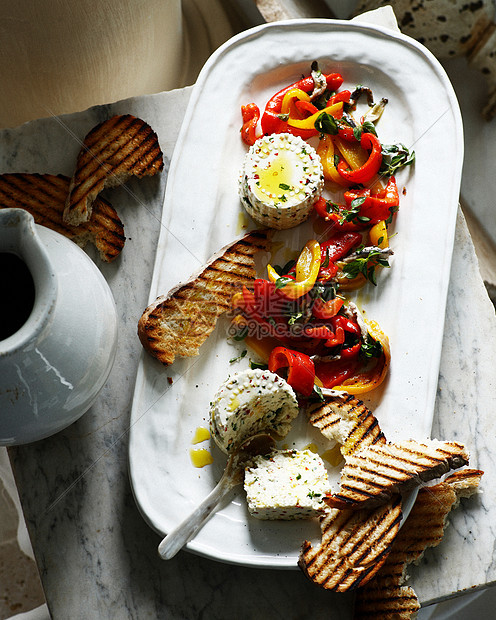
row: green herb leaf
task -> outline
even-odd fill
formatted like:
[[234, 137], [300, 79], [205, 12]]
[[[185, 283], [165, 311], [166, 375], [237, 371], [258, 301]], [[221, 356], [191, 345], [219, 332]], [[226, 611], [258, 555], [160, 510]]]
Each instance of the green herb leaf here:
[[337, 292], [336, 285], [330, 281], [324, 283], [316, 282], [310, 293], [311, 296], [314, 300], [319, 298], [324, 301], [328, 301], [337, 297]]
[[242, 359], [246, 356], [247, 352], [247, 350], [243, 350], [239, 356], [231, 359], [230, 358], [229, 363], [233, 363]]
[[377, 134], [375, 126], [371, 121], [364, 121], [363, 125], [362, 126], [363, 132], [368, 133], [370, 133], [376, 136], [377, 136]]
[[377, 358], [381, 356], [383, 351], [383, 347], [381, 343], [370, 336], [368, 333], [367, 336], [363, 341], [360, 349], [360, 353], [363, 357], [368, 358]]
[[313, 491], [308, 491], [310, 492], [306, 495], [311, 499], [319, 497], [323, 494]]
[[268, 369], [268, 365], [266, 363], [260, 362], [256, 362], [252, 360], [250, 360], [250, 367], [253, 371], [255, 369], [266, 370]]
[[362, 134], [362, 129], [359, 127], [355, 127], [353, 130], [353, 134], [358, 143], [359, 142], [360, 142]]
[[297, 312], [293, 314], [291, 314], [289, 319], [288, 321], [288, 325], [294, 325], [297, 320], [303, 317], [303, 313], [301, 312]]
[[381, 164], [380, 172], [388, 176], [393, 176], [396, 172], [402, 168], [413, 164], [415, 160], [415, 152], [411, 151], [405, 146], [400, 143], [399, 144], [387, 145], [382, 145], [382, 166]]
[[312, 395], [316, 397], [320, 401], [324, 401], [324, 397], [323, 395], [320, 387], [316, 385], [314, 385], [313, 391]]
[[352, 210], [358, 210], [361, 205], [365, 202], [366, 198], [362, 196], [363, 197], [359, 197], [352, 200], [350, 204]]
[[326, 112], [319, 115], [314, 124], [315, 128], [319, 133], [323, 134], [336, 135], [338, 132], [338, 126], [335, 119], [331, 115]]
[[365, 200], [365, 197], [354, 198], [350, 204], [350, 209], [345, 209], [334, 203], [328, 201], [327, 205], [327, 209], [329, 213], [336, 213], [339, 217], [339, 223], [342, 224], [346, 222], [351, 222], [356, 219], [360, 217], [359, 215], [361, 206]]
[[280, 289], [287, 285], [289, 283], [293, 281], [291, 278], [286, 277], [282, 276], [283, 277], [278, 278], [275, 283], [276, 289]]
[[360, 274], [364, 275], [366, 279], [375, 285], [377, 285], [376, 276], [376, 268], [379, 264], [384, 267], [390, 267], [389, 263], [387, 259], [383, 257], [380, 250], [372, 250], [365, 256], [357, 258], [345, 264], [342, 269], [344, 274], [350, 279], [354, 279]]
[[280, 183], [279, 186], [280, 189], [285, 190], [289, 190], [292, 188], [288, 185], [283, 183]]

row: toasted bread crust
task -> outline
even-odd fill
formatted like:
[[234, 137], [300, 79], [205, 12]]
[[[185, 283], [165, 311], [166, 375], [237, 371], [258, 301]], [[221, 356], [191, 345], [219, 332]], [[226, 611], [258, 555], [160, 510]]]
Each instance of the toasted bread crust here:
[[365, 618], [369, 620], [408, 619], [421, 608], [413, 588], [402, 585], [405, 581], [407, 565], [419, 561], [427, 548], [437, 546], [442, 540], [448, 514], [457, 506], [461, 497], [469, 497], [477, 491], [483, 473], [481, 470], [465, 469], [453, 473], [442, 482], [430, 487], [424, 487], [420, 489], [415, 503], [404, 525], [397, 536], [390, 554], [379, 572], [363, 587], [356, 592], [354, 620]]
[[352, 395], [344, 393], [342, 396], [330, 397], [326, 398], [325, 404], [312, 412], [309, 419], [310, 423], [321, 431], [325, 438], [336, 441], [341, 444], [341, 453], [345, 456], [352, 454], [358, 450], [367, 446], [387, 442], [376, 418], [361, 400]]
[[143, 313], [138, 323], [138, 335], [143, 346], [149, 353], [165, 365], [171, 364], [177, 356], [186, 357], [198, 355], [200, 347], [214, 329], [219, 317], [231, 308], [232, 295], [244, 286], [252, 287], [256, 274], [254, 257], [260, 251], [268, 251], [271, 232], [267, 230], [255, 230], [223, 249], [212, 258], [199, 274], [170, 291], [167, 295], [158, 297]]
[[76, 168], [71, 181], [64, 214], [64, 222], [77, 226], [90, 219], [93, 203], [100, 192], [106, 187], [113, 187], [123, 184], [132, 176], [142, 177], [158, 174], [163, 168], [163, 155], [159, 145], [157, 136], [150, 126], [142, 120], [128, 114], [113, 117], [93, 128], [86, 136], [77, 159]]
[[88, 241], [96, 246], [102, 259], [107, 262], [114, 260], [121, 252], [125, 243], [124, 229], [121, 221], [112, 205], [102, 198], [98, 198], [95, 203], [91, 220], [76, 228], [63, 222], [63, 214], [66, 200], [69, 190], [70, 178], [62, 175], [13, 173], [0, 175], [0, 208], [22, 208], [32, 214], [36, 223], [49, 228], [67, 237], [83, 248]]
[[325, 589], [336, 592], [343, 592], [365, 584], [373, 577], [386, 560], [399, 529], [401, 518], [401, 498], [397, 496], [388, 503], [374, 510], [364, 510], [356, 511], [332, 509], [321, 521], [322, 540], [320, 544], [314, 547], [307, 540], [303, 543], [298, 563], [303, 572], [315, 583]]
[[341, 476], [340, 492], [327, 497], [325, 501], [330, 507], [337, 508], [357, 509], [367, 507], [371, 508], [389, 500], [395, 493], [404, 492], [420, 484], [437, 478], [449, 471], [467, 465], [469, 457], [463, 445], [456, 442], [441, 442], [433, 440], [423, 443], [411, 439], [403, 442], [371, 445], [355, 452], [347, 458]]

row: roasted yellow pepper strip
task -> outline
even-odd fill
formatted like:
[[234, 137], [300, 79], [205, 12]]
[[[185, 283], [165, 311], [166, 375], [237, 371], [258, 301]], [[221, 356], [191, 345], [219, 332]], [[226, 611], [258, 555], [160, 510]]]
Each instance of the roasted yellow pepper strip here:
[[[321, 261], [321, 253], [319, 243], [315, 240], [309, 240], [301, 252], [296, 265], [296, 279], [288, 281], [280, 290], [283, 295], [290, 299], [298, 299], [310, 291], [313, 287], [317, 279], [319, 273]], [[267, 266], [268, 280], [274, 283], [281, 277], [270, 264]]]
[[320, 156], [323, 169], [324, 178], [327, 180], [332, 181], [340, 185], [347, 187], [348, 183], [339, 173], [336, 167], [334, 158], [335, 152], [334, 143], [330, 134], [325, 134], [320, 140], [316, 150], [318, 155]]
[[343, 291], [349, 291], [356, 290], [360, 288], [366, 284], [367, 280], [365, 276], [361, 273], [358, 273], [356, 277], [352, 278], [348, 278], [346, 274], [342, 270], [345, 264], [345, 263], [341, 261], [337, 261], [336, 264], [338, 266], [339, 270], [336, 275], [336, 279], [339, 285], [339, 289]]
[[293, 104], [295, 100], [305, 101], [310, 102], [310, 96], [304, 91], [300, 89], [296, 88], [287, 92], [284, 97], [282, 102], [281, 109], [281, 114], [288, 114], [294, 116]]
[[291, 118], [291, 116], [288, 120], [288, 124], [294, 127], [301, 129], [314, 129], [315, 123], [319, 116], [325, 112], [332, 116], [333, 116], [341, 112], [343, 104], [342, 102], [338, 102], [321, 110], [302, 120], [298, 119]]
[[338, 135], [333, 137], [333, 142], [348, 165], [353, 170], [362, 167], [367, 161], [369, 156], [367, 151], [361, 147], [359, 142], [349, 142]]
[[374, 321], [366, 321], [369, 333], [374, 339], [380, 342], [383, 348], [383, 353], [372, 369], [366, 370], [344, 381], [342, 384], [332, 389], [344, 391], [351, 394], [362, 394], [374, 390], [383, 382], [387, 375], [389, 369], [391, 357], [389, 342], [387, 336], [383, 333], [378, 324]]
[[371, 228], [369, 233], [369, 237], [371, 244], [381, 248], [382, 249], [387, 248], [389, 243], [388, 238], [387, 226], [384, 220], [381, 220]]

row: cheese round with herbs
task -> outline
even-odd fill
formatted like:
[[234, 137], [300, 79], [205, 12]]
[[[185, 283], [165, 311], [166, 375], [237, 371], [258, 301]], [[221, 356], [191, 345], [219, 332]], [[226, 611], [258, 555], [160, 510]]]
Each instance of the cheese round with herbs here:
[[308, 449], [303, 450], [274, 450], [267, 455], [254, 457], [252, 465], [245, 469], [244, 486], [247, 497], [248, 508], [251, 515], [259, 519], [276, 520], [274, 519], [288, 520], [303, 519], [317, 517], [325, 513], [326, 505], [323, 500], [325, 495], [331, 491], [326, 468], [320, 456]]
[[281, 377], [267, 370], [255, 369], [234, 374], [220, 387], [210, 405], [210, 423], [212, 435], [216, 443], [222, 451], [228, 454], [246, 439], [260, 432], [272, 431], [281, 436], [285, 436], [290, 430], [292, 420], [297, 417], [299, 410], [296, 396], [290, 385]]
[[323, 169], [320, 159], [314, 148], [299, 137], [284, 133], [261, 137], [250, 148], [246, 155], [240, 175], [239, 188], [240, 198], [248, 214], [257, 222], [267, 227], [279, 229], [287, 229], [298, 225], [307, 219], [315, 203], [321, 195], [324, 185]]

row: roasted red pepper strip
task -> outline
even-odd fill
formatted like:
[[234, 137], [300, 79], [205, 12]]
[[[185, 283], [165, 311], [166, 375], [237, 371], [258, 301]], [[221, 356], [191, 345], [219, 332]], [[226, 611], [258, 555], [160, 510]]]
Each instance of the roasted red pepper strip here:
[[325, 346], [331, 348], [336, 346], [341, 345], [345, 342], [345, 335], [344, 331], [341, 327], [337, 327], [335, 333], [334, 338], [329, 339], [325, 342]]
[[295, 104], [296, 109], [301, 113], [306, 113], [304, 114], [310, 115], [314, 114], [318, 112], [318, 108], [310, 102], [304, 101], [296, 101]]
[[338, 128], [338, 133], [340, 137], [349, 142], [355, 142], [357, 141], [355, 136], [353, 127], [346, 125], [341, 124]]
[[332, 223], [342, 232], [358, 231], [363, 230], [369, 226], [371, 222], [349, 221], [342, 221], [342, 217], [339, 212], [341, 210], [345, 211], [349, 209], [347, 205], [336, 205], [338, 211], [327, 212], [327, 202], [324, 197], [320, 197], [314, 205], [315, 212], [325, 220]]
[[359, 364], [358, 360], [353, 359], [351, 360], [340, 360], [336, 362], [317, 362], [315, 366], [316, 375], [325, 388], [332, 388], [335, 386], [340, 385], [347, 379], [351, 377], [355, 374]]
[[338, 267], [334, 263], [348, 254], [354, 248], [358, 246], [362, 243], [362, 235], [357, 232], [344, 232], [340, 232], [320, 244], [321, 252], [321, 266], [318, 278], [322, 282], [330, 279], [335, 276], [338, 271]]
[[337, 297], [330, 300], [324, 301], [319, 298], [316, 299], [312, 307], [312, 313], [315, 318], [322, 320], [328, 320], [337, 314], [344, 302], [343, 298]]
[[319, 272], [318, 279], [321, 282], [326, 282], [330, 280], [336, 276], [339, 271], [339, 266], [330, 261], [326, 266], [321, 268]]
[[351, 95], [351, 91], [347, 90], [343, 90], [335, 94], [330, 97], [327, 103], [327, 106], [332, 105], [339, 102], [347, 103], [350, 101]]
[[329, 319], [333, 329], [336, 331], [337, 328], [340, 327], [344, 330], [357, 335], [361, 333], [360, 328], [357, 323], [346, 317], [341, 315], [337, 315]]
[[[311, 93], [314, 88], [314, 81], [312, 77], [308, 76], [281, 90], [274, 95], [267, 103], [261, 119], [262, 132], [266, 135], [285, 132], [307, 139], [318, 134], [317, 130], [304, 130], [289, 126], [288, 123], [280, 118], [282, 102], [286, 93], [293, 89], [300, 89], [307, 93]], [[325, 75], [328, 90], [335, 91], [340, 87], [343, 81], [342, 75], [335, 73]]]
[[270, 354], [268, 366], [271, 372], [276, 372], [283, 368], [287, 368], [288, 372], [286, 380], [293, 389], [303, 396], [308, 396], [313, 392], [315, 376], [315, 369], [314, 364], [310, 357], [302, 353], [283, 347], [276, 347]]
[[321, 266], [328, 258], [331, 263], [344, 257], [354, 248], [358, 246], [362, 243], [362, 234], [355, 232], [343, 232], [341, 231], [327, 240], [320, 243], [321, 255]]
[[354, 170], [347, 170], [347, 164], [343, 159], [339, 162], [337, 167], [338, 171], [344, 179], [351, 183], [364, 184], [369, 182], [378, 172], [382, 163], [382, 147], [377, 137], [370, 133], [362, 133], [360, 144], [364, 149], [371, 149], [368, 159], [363, 166]]
[[387, 220], [394, 211], [399, 205], [399, 195], [394, 175], [389, 180], [384, 190], [374, 195], [372, 195], [370, 190], [366, 189], [362, 190], [349, 190], [345, 192], [344, 197], [346, 203], [349, 207], [354, 199], [361, 198], [366, 198], [360, 207], [360, 215], [369, 219], [371, 223], [376, 223], [382, 220]]
[[257, 105], [253, 103], [250, 103], [244, 106], [241, 106], [241, 109], [243, 124], [241, 131], [242, 138], [245, 143], [250, 146], [254, 144], [256, 140], [259, 136], [256, 135], [256, 129], [260, 116], [260, 111]]
[[317, 214], [318, 215], [323, 218], [328, 219], [330, 214], [327, 210], [327, 201], [322, 195], [314, 204], [314, 209]]
[[310, 338], [314, 338], [319, 339], [326, 340], [334, 338], [334, 333], [330, 329], [330, 328], [324, 325], [305, 325], [303, 329], [304, 335]]
[[340, 353], [342, 359], [348, 359], [348, 360], [357, 358], [360, 351], [361, 345], [360, 341], [354, 345], [350, 347], [342, 349]]

